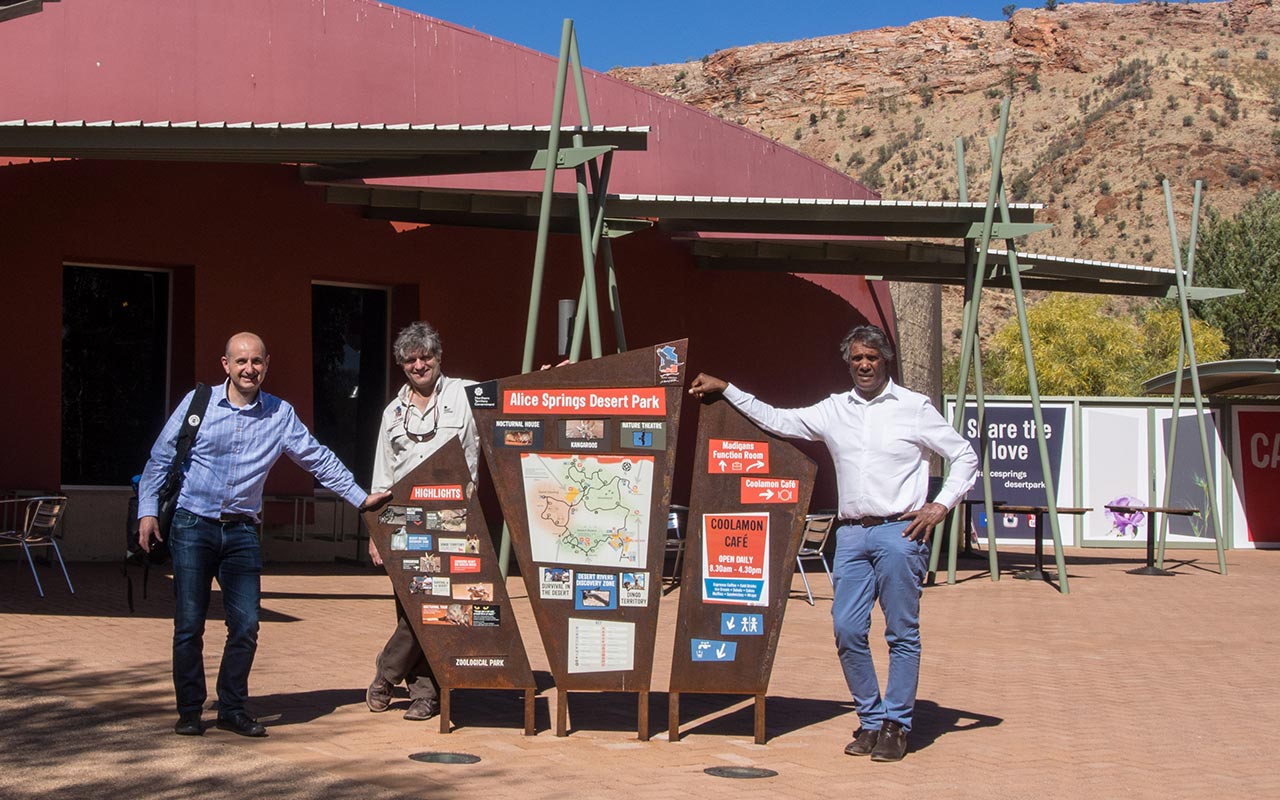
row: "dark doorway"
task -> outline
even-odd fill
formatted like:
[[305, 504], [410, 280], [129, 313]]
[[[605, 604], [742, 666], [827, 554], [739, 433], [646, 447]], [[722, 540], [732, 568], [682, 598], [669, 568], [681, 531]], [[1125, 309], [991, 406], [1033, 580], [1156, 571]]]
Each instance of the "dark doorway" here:
[[132, 476], [142, 471], [152, 444], [167, 417], [168, 396], [170, 274], [164, 271], [67, 265], [63, 276], [61, 478], [63, 485], [128, 485]]
[[379, 421], [386, 402], [388, 352], [387, 333], [388, 293], [383, 289], [314, 283], [312, 290], [312, 330], [315, 432], [318, 439], [334, 451], [364, 485], [370, 478]]

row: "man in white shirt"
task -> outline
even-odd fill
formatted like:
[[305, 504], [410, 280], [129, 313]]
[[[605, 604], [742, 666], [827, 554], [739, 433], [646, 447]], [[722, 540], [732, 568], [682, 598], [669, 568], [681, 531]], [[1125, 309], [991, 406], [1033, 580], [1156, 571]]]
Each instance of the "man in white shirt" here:
[[[414, 322], [400, 332], [393, 346], [394, 356], [403, 369], [407, 381], [382, 416], [371, 484], [385, 492], [454, 437], [462, 444], [473, 482], [477, 475], [479, 444], [477, 429], [463, 390], [468, 382], [444, 376], [441, 370], [442, 346], [439, 335], [428, 322]], [[439, 712], [438, 687], [403, 607], [396, 598], [397, 626], [376, 660], [376, 674], [365, 695], [370, 711], [387, 711], [395, 688], [402, 680], [408, 686], [411, 702], [403, 718], [413, 721], [427, 720]], [[384, 563], [371, 538], [368, 552], [375, 566]]]
[[[918, 681], [920, 656], [919, 607], [932, 530], [973, 485], [979, 465], [972, 447], [940, 415], [925, 396], [896, 385], [887, 375], [895, 351], [883, 331], [872, 325], [855, 327], [840, 346], [854, 382], [854, 390], [831, 395], [813, 406], [797, 409], [777, 409], [713, 375], [698, 374], [689, 391], [697, 396], [716, 391], [757, 424], [776, 435], [824, 442], [831, 454], [837, 473], [838, 501], [837, 542], [833, 566], [834, 584], [833, 621], [838, 654], [861, 723], [844, 752], [878, 761], [898, 761], [905, 755]], [[877, 598], [885, 617], [885, 637], [890, 649], [889, 676], [882, 695], [868, 644], [871, 609]], [[951, 470], [936, 499], [927, 499], [930, 450], [950, 460]]]

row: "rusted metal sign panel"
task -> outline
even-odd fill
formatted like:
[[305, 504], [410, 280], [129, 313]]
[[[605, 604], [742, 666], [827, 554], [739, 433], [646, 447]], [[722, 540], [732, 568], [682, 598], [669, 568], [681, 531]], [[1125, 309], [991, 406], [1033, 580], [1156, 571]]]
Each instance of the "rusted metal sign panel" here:
[[639, 738], [647, 738], [647, 697], [650, 687], [673, 460], [683, 393], [687, 339], [566, 366], [520, 375], [476, 386], [468, 391], [485, 452], [558, 691], [557, 734], [567, 732], [565, 691], [639, 691]]
[[441, 731], [448, 732], [451, 688], [500, 688], [525, 689], [527, 734], [532, 734], [534, 679], [461, 444], [453, 439], [392, 487], [392, 500], [378, 511], [365, 512], [364, 519], [401, 604], [409, 616], [418, 639], [441, 687]]
[[717, 395], [704, 401], [700, 409], [685, 558], [671, 672], [669, 716], [671, 740], [679, 738], [679, 692], [743, 694], [756, 695], [756, 741], [764, 741], [764, 703], [815, 476], [817, 464], [787, 442], [763, 431]]

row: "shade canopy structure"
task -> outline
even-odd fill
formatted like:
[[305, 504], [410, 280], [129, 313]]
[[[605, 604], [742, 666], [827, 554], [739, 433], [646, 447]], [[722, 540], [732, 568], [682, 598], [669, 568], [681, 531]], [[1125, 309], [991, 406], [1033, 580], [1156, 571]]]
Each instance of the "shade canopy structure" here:
[[[1199, 364], [1199, 386], [1204, 394], [1224, 396], [1280, 396], [1280, 359], [1233, 359]], [[1160, 395], [1173, 394], [1181, 378], [1181, 392], [1189, 394], [1191, 390], [1191, 376], [1184, 370], [1180, 372], [1175, 370], [1152, 378], [1143, 383], [1143, 393], [1149, 395]]]

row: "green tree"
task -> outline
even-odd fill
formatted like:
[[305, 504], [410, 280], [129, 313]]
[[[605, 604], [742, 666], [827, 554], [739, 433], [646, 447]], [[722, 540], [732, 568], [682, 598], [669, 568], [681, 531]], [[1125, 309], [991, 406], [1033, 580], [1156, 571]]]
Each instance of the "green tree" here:
[[1280, 355], [1280, 192], [1265, 190], [1252, 199], [1232, 218], [1224, 218], [1215, 209], [1209, 208], [1198, 238], [1195, 266], [1195, 282], [1200, 285], [1244, 289], [1243, 295], [1196, 302], [1193, 309], [1196, 315], [1223, 331], [1232, 358], [1274, 358]]
[[[1106, 300], [1098, 295], [1054, 294], [1030, 307], [1027, 314], [1040, 393], [1045, 395], [1080, 396], [1136, 396], [1144, 380], [1175, 368], [1181, 331], [1179, 311], [1168, 305], [1156, 306], [1136, 316], [1106, 314]], [[1018, 322], [1012, 318], [992, 336], [984, 363], [990, 393], [1026, 395], [1029, 387]], [[1194, 320], [1192, 326], [1198, 362], [1221, 359], [1227, 350], [1222, 333], [1203, 321]]]
[[[1163, 303], [1147, 310], [1141, 319], [1140, 329], [1143, 351], [1143, 366], [1140, 372], [1142, 380], [1176, 369], [1181, 330], [1180, 313], [1172, 304]], [[1202, 363], [1224, 359], [1228, 356], [1228, 345], [1222, 331], [1202, 320], [1193, 318], [1191, 322], [1192, 334], [1195, 345], [1197, 362]]]
[[[1117, 366], [1132, 364], [1141, 358], [1141, 348], [1135, 336], [1132, 323], [1103, 313], [1104, 298], [1069, 294], [1054, 294], [1028, 308], [1027, 318], [1040, 393], [1047, 395], [1123, 396], [1131, 394], [1132, 382], [1125, 371]], [[1018, 321], [1012, 318], [993, 335], [989, 347], [988, 363], [993, 389], [1005, 394], [1022, 395], [1030, 392]]]

